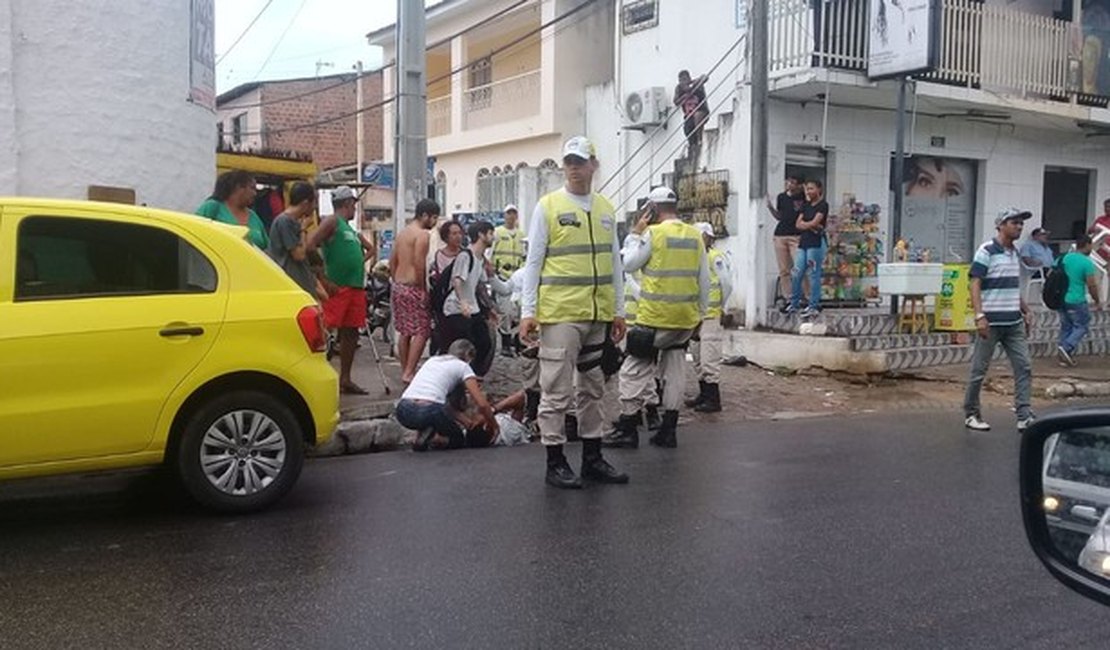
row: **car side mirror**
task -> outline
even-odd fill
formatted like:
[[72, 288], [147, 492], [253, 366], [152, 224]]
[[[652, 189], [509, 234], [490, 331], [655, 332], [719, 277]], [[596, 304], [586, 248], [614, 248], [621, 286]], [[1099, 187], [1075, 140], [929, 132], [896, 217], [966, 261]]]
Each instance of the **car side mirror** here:
[[1037, 556], [1055, 578], [1086, 597], [1110, 606], [1110, 408], [1101, 407], [1069, 411], [1044, 417], [1023, 433], [1020, 458], [1020, 482], [1023, 519], [1029, 542]]

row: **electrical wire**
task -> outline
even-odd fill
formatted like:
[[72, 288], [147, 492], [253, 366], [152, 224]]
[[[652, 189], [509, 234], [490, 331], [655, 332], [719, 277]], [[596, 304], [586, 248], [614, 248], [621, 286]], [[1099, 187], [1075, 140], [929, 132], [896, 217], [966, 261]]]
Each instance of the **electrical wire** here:
[[258, 13], [234, 41], [230, 47], [217, 59], [215, 65], [218, 66], [240, 42], [253, 27], [273, 2], [273, 0], [267, 0], [266, 4], [261, 9]]
[[[520, 0], [508, 7], [427, 46], [425, 51], [430, 51], [472, 31], [491, 23], [523, 5], [537, 2], [537, 0]], [[342, 86], [354, 83], [360, 78], [356, 76], [327, 86], [306, 91], [292, 96], [235, 106], [233, 108], [243, 110], [287, 102], [326, 92]], [[363, 72], [362, 77], [369, 77], [396, 66], [396, 60], [388, 62], [375, 70]]]
[[295, 23], [297, 18], [306, 5], [309, 0], [302, 0], [299, 6], [264, 60], [264, 62], [256, 73], [253, 80], [257, 80], [266, 67], [269, 63], [286, 36]]
[[[262, 131], [242, 132], [240, 136], [270, 135], [313, 128], [350, 118], [362, 113], [377, 109], [393, 103], [396, 99], [396, 95], [365, 107], [313, 122], [305, 124]], [[588, 0], [584, 3], [554, 18], [505, 45], [496, 48], [482, 58], [493, 58], [520, 44], [529, 38], [577, 14], [587, 7], [597, 6], [598, 0]], [[467, 63], [433, 79], [428, 80], [426, 85], [430, 86], [469, 69], [473, 63]]]

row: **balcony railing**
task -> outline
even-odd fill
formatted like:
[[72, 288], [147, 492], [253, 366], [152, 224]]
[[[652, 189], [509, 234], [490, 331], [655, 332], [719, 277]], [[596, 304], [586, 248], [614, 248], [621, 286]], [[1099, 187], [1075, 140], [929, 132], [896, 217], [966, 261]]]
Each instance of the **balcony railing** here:
[[[1066, 21], [988, 5], [978, 0], [942, 0], [939, 67], [921, 78], [931, 81], [977, 88], [1000, 90], [1014, 94], [1066, 99], [1078, 89], [1069, 87], [1068, 36], [1072, 24]], [[780, 76], [806, 68], [826, 67], [866, 71], [868, 38], [868, 0], [840, 0], [820, 4], [820, 10], [815, 10], [809, 0], [770, 0], [770, 66], [772, 76]]]
[[491, 126], [539, 114], [541, 93], [541, 73], [539, 69], [530, 72], [467, 90], [464, 94], [463, 118], [464, 128], [473, 129]]
[[451, 133], [452, 112], [452, 106], [451, 95], [438, 98], [430, 99], [427, 103], [427, 121], [428, 137], [437, 137], [447, 135]]

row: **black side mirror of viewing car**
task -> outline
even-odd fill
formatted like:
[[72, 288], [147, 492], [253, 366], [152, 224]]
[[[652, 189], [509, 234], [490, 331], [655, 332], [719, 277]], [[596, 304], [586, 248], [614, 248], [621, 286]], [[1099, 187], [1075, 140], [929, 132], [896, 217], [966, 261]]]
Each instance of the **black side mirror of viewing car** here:
[[1022, 435], [1020, 460], [1020, 481], [1023, 518], [1028, 539], [1036, 555], [1054, 577], [1082, 595], [1110, 606], [1110, 407], [1098, 407], [1073, 410], [1049, 415], [1038, 421]]

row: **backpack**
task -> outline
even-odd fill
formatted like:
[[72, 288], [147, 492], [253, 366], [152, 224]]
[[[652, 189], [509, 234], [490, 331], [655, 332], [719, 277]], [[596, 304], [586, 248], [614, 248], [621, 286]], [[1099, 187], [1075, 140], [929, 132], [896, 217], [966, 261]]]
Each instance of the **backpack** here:
[[467, 248], [463, 248], [459, 255], [442, 269], [434, 268], [430, 274], [431, 287], [429, 294], [429, 303], [433, 324], [433, 334], [431, 342], [432, 347], [431, 354], [441, 352], [436, 331], [442, 331], [442, 325], [446, 318], [444, 311], [444, 305], [447, 297], [454, 291], [451, 281], [454, 265], [464, 253], [469, 256], [471, 267], [474, 261], [472, 252]]
[[1046, 307], [1053, 310], [1058, 310], [1064, 308], [1065, 297], [1069, 287], [1069, 279], [1063, 267], [1064, 256], [1061, 256], [1047, 273], [1042, 289], [1042, 299]]

